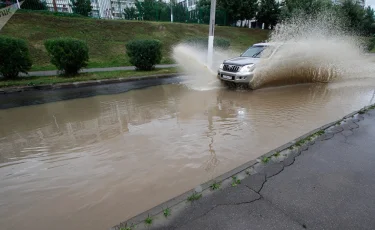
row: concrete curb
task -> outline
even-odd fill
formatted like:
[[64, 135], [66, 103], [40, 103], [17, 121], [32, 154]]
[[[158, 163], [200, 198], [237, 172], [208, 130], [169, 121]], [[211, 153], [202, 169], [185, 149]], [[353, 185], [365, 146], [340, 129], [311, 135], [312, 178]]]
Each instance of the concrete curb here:
[[[311, 143], [316, 141], [320, 136], [316, 135], [319, 131], [325, 131], [330, 128], [335, 126], [338, 124], [364, 112], [375, 107], [375, 103], [374, 105], [367, 106], [357, 111], [351, 113], [338, 120], [329, 123], [313, 130], [279, 147], [264, 154], [256, 159], [250, 161], [236, 168], [200, 185], [195, 188], [150, 209], [109, 229], [112, 230], [118, 230], [126, 226], [134, 225], [138, 227], [140, 224], [144, 223], [144, 220], [148, 217], [155, 217], [162, 214], [165, 208], [172, 208], [181, 205], [185, 202], [186, 203], [188, 197], [197, 192], [197, 188], [199, 188], [199, 193], [203, 194], [205, 191], [209, 191], [211, 186], [213, 182], [225, 183], [232, 179], [233, 176], [237, 176], [245, 173], [250, 176], [258, 173], [257, 170], [253, 170], [258, 166], [256, 165], [263, 167], [263, 169], [269, 165], [272, 165], [272, 163], [268, 164], [262, 164], [262, 159], [266, 158], [270, 158], [277, 153], [288, 151], [290, 152], [286, 157], [281, 160], [282, 161], [290, 157], [294, 157], [292, 153], [288, 150], [292, 148], [292, 147], [296, 147], [296, 143], [305, 140], [307, 141], [303, 144], [297, 147], [297, 151], [301, 152], [305, 146]], [[316, 139], [312, 140], [307, 140], [309, 137], [313, 137]]]
[[31, 86], [18, 86], [14, 87], [0, 88], [0, 94], [4, 94], [17, 93], [26, 91], [45, 90], [51, 90], [62, 89], [75, 88], [91, 86], [110, 84], [114, 84], [119, 83], [136, 81], [154, 79], [170, 78], [175, 77], [182, 76], [182, 73], [175, 73], [171, 74], [161, 74], [146, 76], [135, 77], [119, 78], [112, 79], [94, 80], [79, 82], [66, 83], [50, 84]]

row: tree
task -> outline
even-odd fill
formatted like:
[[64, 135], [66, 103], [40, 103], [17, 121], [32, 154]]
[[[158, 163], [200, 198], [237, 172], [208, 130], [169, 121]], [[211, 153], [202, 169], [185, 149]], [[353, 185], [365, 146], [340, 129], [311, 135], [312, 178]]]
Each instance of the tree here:
[[365, 13], [364, 17], [363, 24], [364, 33], [367, 35], [374, 35], [375, 31], [375, 21], [374, 16], [375, 18], [375, 13], [373, 9], [369, 6], [365, 9]]
[[40, 0], [25, 0], [22, 5], [21, 7], [22, 9], [37, 10], [46, 10], [48, 9], [45, 2], [41, 2]]
[[74, 0], [73, 3], [73, 12], [77, 14], [80, 14], [87, 17], [88, 16], [89, 16], [92, 10], [92, 8], [90, 0]]
[[281, 5], [281, 9], [280, 16], [281, 19], [286, 19], [291, 17], [295, 15], [303, 14], [310, 15], [315, 15], [319, 13], [328, 9], [331, 9], [333, 5], [331, 0], [284, 0]]
[[269, 28], [270, 25], [271, 27], [275, 26], [278, 20], [280, 14], [279, 3], [274, 0], [262, 0], [260, 1], [259, 10], [257, 14], [256, 19], [260, 22], [265, 24], [265, 28]]
[[137, 11], [135, 7], [128, 7], [124, 8], [124, 11], [125, 19], [132, 20], [135, 18], [136, 18], [137, 14], [137, 12], [135, 11]]
[[142, 1], [136, 0], [135, 3], [137, 9], [139, 13], [139, 16], [142, 17], [143, 20], [155, 20], [156, 18], [156, 1], [154, 0], [146, 0]]
[[188, 18], [189, 13], [187, 7], [181, 4], [175, 3], [173, 5], [173, 13], [174, 21], [177, 22], [186, 22], [186, 21]]
[[347, 0], [342, 3], [342, 4], [339, 10], [339, 11], [345, 20], [346, 19], [347, 26], [354, 31], [361, 32], [363, 31], [363, 23], [365, 16], [365, 12], [364, 10], [358, 3], [351, 0]]
[[210, 19], [210, 14], [211, 0], [199, 0], [198, 4], [197, 2], [197, 7], [199, 15], [200, 23], [208, 24]]
[[218, 0], [218, 7], [225, 10], [227, 13], [227, 17], [230, 24], [234, 23], [239, 20], [250, 19], [254, 18], [257, 10], [257, 0]]

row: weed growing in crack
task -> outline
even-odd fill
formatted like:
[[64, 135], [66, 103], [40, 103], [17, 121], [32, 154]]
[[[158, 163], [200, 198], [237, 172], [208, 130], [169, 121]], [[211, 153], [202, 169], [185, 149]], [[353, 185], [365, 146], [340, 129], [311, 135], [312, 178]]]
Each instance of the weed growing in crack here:
[[233, 178], [232, 176], [232, 187], [236, 187], [237, 185], [241, 184], [241, 180], [234, 176]]
[[171, 209], [169, 208], [167, 208], [163, 210], [163, 214], [166, 218], [171, 215]]
[[275, 157], [279, 157], [280, 156], [280, 152], [276, 152], [273, 156]]
[[191, 202], [198, 200], [202, 197], [202, 194], [201, 194], [194, 192], [194, 193], [186, 199]]
[[368, 108], [370, 110], [371, 109], [375, 109], [375, 105], [373, 105]]
[[320, 136], [326, 133], [325, 132], [324, 130], [321, 130], [317, 132], [316, 131], [315, 135]]
[[220, 188], [221, 184], [222, 183], [216, 182], [215, 182], [210, 186], [211, 190], [218, 190]]
[[265, 164], [269, 162], [270, 160], [270, 158], [268, 157], [263, 157], [262, 160], [263, 163]]
[[152, 217], [148, 216], [145, 220], [146, 221], [144, 221], [146, 225], [151, 225], [153, 221]]
[[131, 226], [127, 226], [127, 222], [125, 225], [125, 227], [121, 227], [120, 230], [133, 230], [135, 227], [133, 223]]
[[363, 109], [359, 111], [358, 114], [362, 114], [360, 115], [365, 114], [366, 110]]
[[341, 121], [339, 121], [334, 124], [337, 126], [341, 125]]

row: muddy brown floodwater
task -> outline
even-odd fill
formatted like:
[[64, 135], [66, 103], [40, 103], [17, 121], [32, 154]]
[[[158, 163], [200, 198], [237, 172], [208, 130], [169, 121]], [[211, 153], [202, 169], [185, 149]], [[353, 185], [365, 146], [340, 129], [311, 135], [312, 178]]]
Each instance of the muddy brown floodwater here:
[[114, 95], [99, 96], [0, 110], [0, 229], [56, 230], [79, 229], [101, 230], [107, 229], [121, 222], [263, 154], [315, 128], [342, 117], [346, 114], [374, 102], [374, 81], [367, 79], [326, 84], [309, 84], [265, 89], [254, 91], [231, 91], [223, 88], [205, 91], [194, 91], [181, 84], [161, 85]]

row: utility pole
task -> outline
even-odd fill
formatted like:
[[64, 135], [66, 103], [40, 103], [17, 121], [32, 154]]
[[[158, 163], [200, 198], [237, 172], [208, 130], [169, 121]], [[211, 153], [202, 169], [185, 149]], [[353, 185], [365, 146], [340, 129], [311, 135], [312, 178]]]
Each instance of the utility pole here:
[[214, 35], [215, 20], [216, 8], [216, 0], [211, 0], [211, 6], [210, 17], [209, 30], [208, 49], [208, 56], [207, 63], [209, 68], [213, 67], [212, 66], [213, 58], [213, 53]]

